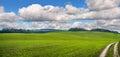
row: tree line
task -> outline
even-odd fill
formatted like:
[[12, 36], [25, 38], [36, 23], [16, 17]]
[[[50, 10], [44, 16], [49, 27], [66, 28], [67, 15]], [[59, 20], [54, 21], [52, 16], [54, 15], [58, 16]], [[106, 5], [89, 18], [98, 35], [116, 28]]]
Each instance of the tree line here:
[[56, 32], [61, 31], [94, 31], [105, 32], [118, 33], [117, 31], [113, 31], [105, 29], [95, 28], [97, 29], [87, 30], [83, 28], [71, 28], [68, 30], [64, 30], [50, 29], [39, 29], [33, 30], [25, 29], [21, 29], [7, 28], [2, 28], [4, 29], [0, 30], [0, 33], [45, 33], [50, 32], [54, 32], [58, 31]]

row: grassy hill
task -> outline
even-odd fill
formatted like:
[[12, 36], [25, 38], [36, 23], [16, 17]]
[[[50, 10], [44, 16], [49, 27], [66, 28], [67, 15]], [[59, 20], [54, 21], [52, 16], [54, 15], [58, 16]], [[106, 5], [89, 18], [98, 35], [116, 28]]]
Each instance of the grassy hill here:
[[0, 57], [97, 57], [104, 47], [110, 43], [115, 42], [120, 40], [120, 34], [117, 34], [105, 32], [97, 32], [87, 31], [71, 32], [67, 31], [65, 32], [53, 32], [41, 34], [37, 34], [36, 32], [36, 34], [19, 33], [8, 33], [0, 34]]

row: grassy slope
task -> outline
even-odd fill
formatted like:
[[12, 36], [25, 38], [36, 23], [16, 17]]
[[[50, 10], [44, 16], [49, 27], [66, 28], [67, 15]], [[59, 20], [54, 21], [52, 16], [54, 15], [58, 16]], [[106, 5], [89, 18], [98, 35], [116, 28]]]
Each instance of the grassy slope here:
[[0, 34], [0, 56], [7, 57], [96, 57], [105, 46], [112, 42], [120, 41], [119, 40], [120, 35], [118, 34], [109, 33], [103, 32], [90, 32], [86, 31], [88, 32], [82, 31], [84, 32], [56, 32], [41, 34]]
[[113, 44], [110, 49], [109, 49], [106, 57], [113, 57], [113, 54], [114, 50], [113, 52], [114, 46]]

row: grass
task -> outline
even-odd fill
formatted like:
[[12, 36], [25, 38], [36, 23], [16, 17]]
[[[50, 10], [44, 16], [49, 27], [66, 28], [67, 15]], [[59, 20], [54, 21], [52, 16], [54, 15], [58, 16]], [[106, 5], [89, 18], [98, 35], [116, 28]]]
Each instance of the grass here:
[[118, 49], [118, 54], [120, 54], [120, 42], [119, 40]]
[[103, 32], [96, 32], [86, 31], [82, 31], [80, 32], [55, 32], [40, 34], [30, 34], [14, 33], [10, 33], [0, 34], [0, 57], [97, 57], [102, 49], [107, 45], [110, 43], [114, 42], [119, 41], [120, 37], [119, 39], [120, 35], [118, 34]]
[[114, 48], [114, 45], [112, 45], [110, 49], [109, 49], [106, 57], [113, 57], [113, 56], [114, 50], [113, 52]]

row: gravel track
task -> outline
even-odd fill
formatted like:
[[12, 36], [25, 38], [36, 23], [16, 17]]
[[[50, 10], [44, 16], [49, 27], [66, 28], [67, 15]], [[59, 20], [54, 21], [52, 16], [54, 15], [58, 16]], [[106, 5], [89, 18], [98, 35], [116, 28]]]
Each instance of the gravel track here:
[[110, 48], [114, 43], [110, 43], [112, 44], [107, 45], [100, 55], [99, 57], [106, 57], [107, 53]]

